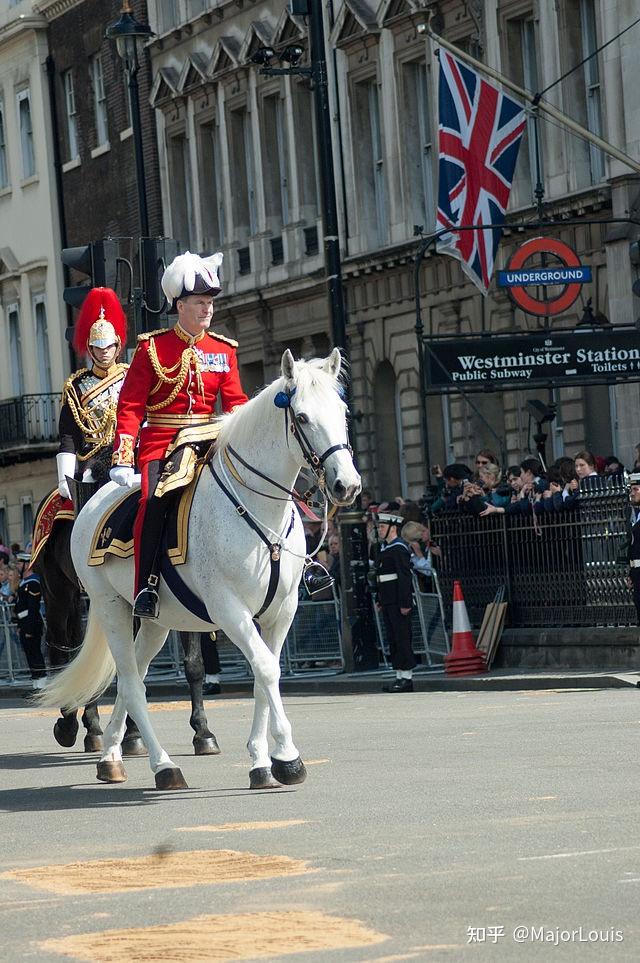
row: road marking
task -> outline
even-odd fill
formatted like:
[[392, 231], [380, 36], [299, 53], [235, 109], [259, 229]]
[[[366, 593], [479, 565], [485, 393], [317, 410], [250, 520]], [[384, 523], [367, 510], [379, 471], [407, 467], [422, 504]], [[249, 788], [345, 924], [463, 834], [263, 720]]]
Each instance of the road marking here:
[[278, 821], [266, 822], [230, 823], [216, 825], [204, 825], [189, 827], [177, 827], [176, 832], [212, 832], [217, 833], [232, 832], [248, 830], [266, 830], [282, 828], [308, 823], [308, 820], [300, 819], [291, 819]]
[[518, 861], [524, 861], [554, 859], [566, 858], [580, 856], [591, 855], [615, 852], [636, 850], [640, 848], [640, 844], [626, 847], [616, 847], [583, 851], [565, 852], [525, 857], [519, 857]]
[[302, 952], [358, 948], [384, 943], [390, 936], [370, 929], [358, 920], [342, 918], [315, 911], [290, 910], [197, 917], [173, 924], [105, 931], [47, 940], [39, 944], [40, 949], [95, 963], [155, 963], [159, 960], [191, 960], [223, 961], [274, 958]]
[[304, 874], [314, 872], [305, 861], [283, 856], [263, 855], [227, 850], [200, 850], [182, 852], [163, 847], [151, 856], [116, 859], [94, 860], [61, 865], [57, 864], [5, 872], [0, 877], [14, 879], [40, 890], [61, 894], [107, 893], [170, 887], [182, 888], [201, 884], [224, 883]]

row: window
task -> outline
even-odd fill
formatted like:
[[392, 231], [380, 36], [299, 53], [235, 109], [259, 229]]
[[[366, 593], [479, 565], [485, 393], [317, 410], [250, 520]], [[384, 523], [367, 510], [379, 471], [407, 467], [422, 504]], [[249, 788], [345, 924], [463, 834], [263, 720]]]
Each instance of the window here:
[[7, 314], [8, 318], [10, 349], [9, 354], [11, 366], [12, 392], [14, 397], [21, 397], [24, 393], [24, 380], [21, 347], [20, 328], [19, 309], [17, 304], [13, 304], [8, 307]]
[[79, 157], [77, 131], [77, 118], [74, 89], [73, 74], [72, 70], [68, 70], [63, 75], [63, 80], [67, 126], [68, 148], [68, 159], [73, 160]]
[[433, 143], [431, 117], [428, 92], [426, 66], [424, 62], [412, 62], [404, 65], [402, 69], [404, 102], [403, 107], [403, 124], [405, 156], [404, 168], [406, 175], [407, 216], [412, 224], [421, 224], [427, 233], [435, 228], [435, 213], [433, 171]]
[[35, 175], [35, 160], [32, 122], [29, 90], [23, 90], [18, 93], [17, 100], [21, 141], [22, 159], [23, 178], [26, 179]]
[[25, 547], [30, 544], [32, 539], [34, 522], [33, 507], [31, 496], [21, 496], [22, 520], [23, 539], [22, 543]]
[[200, 202], [204, 249], [216, 249], [225, 243], [224, 197], [221, 174], [222, 169], [220, 156], [219, 131], [214, 123], [200, 125]]
[[193, 202], [191, 182], [191, 172], [189, 154], [189, 143], [184, 132], [168, 138], [168, 162], [171, 187], [171, 210], [173, 235], [181, 244], [184, 249], [192, 247], [191, 228], [193, 221]]
[[243, 240], [257, 232], [257, 221], [252, 138], [250, 116], [245, 107], [230, 111], [228, 128], [229, 132], [231, 165], [236, 177], [233, 194], [233, 209], [234, 229], [238, 236], [238, 240]]
[[360, 189], [359, 193], [360, 205], [359, 215], [362, 226], [361, 234], [365, 236], [369, 246], [373, 244], [380, 246], [386, 242], [387, 234], [384, 168], [377, 82], [373, 79], [355, 84], [353, 100], [354, 134], [354, 152], [356, 168], [356, 175]]
[[38, 372], [38, 384], [41, 391], [49, 394], [52, 390], [52, 384], [50, 364], [49, 345], [46, 311], [46, 307], [43, 295], [38, 295], [34, 300], [35, 331]]
[[0, 189], [7, 187], [9, 183], [5, 129], [4, 105], [0, 100]]
[[205, 10], [207, 6], [207, 0], [187, 0], [187, 16], [189, 20], [197, 16]]
[[[586, 93], [587, 125], [590, 131], [598, 135], [602, 135], [601, 90], [599, 73], [598, 56], [593, 56], [584, 63], [584, 76]], [[582, 42], [582, 58], [588, 57], [598, 48], [597, 39], [595, 13], [593, 0], [580, 0], [580, 15]], [[590, 156], [591, 182], [595, 184], [603, 180], [605, 176], [605, 161], [603, 152], [590, 144]]]
[[162, 33], [178, 25], [178, 5], [177, 0], [157, 0], [157, 10], [158, 32]]
[[97, 146], [101, 146], [107, 144], [109, 140], [108, 133], [107, 106], [104, 84], [103, 69], [101, 55], [98, 54], [90, 59], [90, 70], [93, 89], [94, 101], [94, 112], [96, 131], [96, 136]]
[[268, 229], [278, 234], [283, 225], [289, 222], [289, 204], [288, 171], [284, 114], [284, 104], [279, 94], [265, 97], [261, 113], [263, 124], [263, 178], [267, 224]]
[[[506, 32], [509, 66], [514, 81], [534, 93], [540, 89], [536, 37], [536, 25], [533, 20], [513, 19], [506, 22]], [[514, 179], [514, 201], [517, 206], [532, 203], [536, 180], [535, 120], [529, 114], [526, 130], [519, 154]], [[544, 184], [544, 168], [542, 160], [544, 152], [543, 139], [543, 128], [539, 125], [540, 147], [539, 151], [541, 179]]]
[[315, 120], [313, 96], [309, 88], [303, 82], [293, 85], [292, 93], [293, 103], [293, 118], [295, 137], [300, 213], [303, 220], [312, 225], [317, 218], [320, 206], [319, 197], [315, 128], [314, 124]]

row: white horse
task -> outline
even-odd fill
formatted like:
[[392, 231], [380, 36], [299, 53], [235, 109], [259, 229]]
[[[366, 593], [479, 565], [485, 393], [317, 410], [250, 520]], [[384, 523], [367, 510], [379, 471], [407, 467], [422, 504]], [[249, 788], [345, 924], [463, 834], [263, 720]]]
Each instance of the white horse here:
[[[327, 359], [296, 362], [288, 349], [282, 354], [281, 377], [223, 420], [214, 457], [200, 474], [189, 517], [188, 560], [178, 569], [185, 585], [207, 608], [197, 616], [180, 602], [160, 579], [158, 620], [143, 620], [134, 645], [132, 638], [133, 560], [109, 556], [99, 568], [87, 565], [90, 544], [102, 516], [123, 494], [113, 482], [101, 489], [82, 510], [74, 526], [71, 547], [76, 571], [90, 598], [89, 620], [84, 642], [77, 658], [48, 685], [38, 700], [42, 705], [72, 707], [86, 704], [105, 690], [117, 672], [117, 698], [107, 730], [96, 777], [108, 783], [126, 780], [120, 747], [127, 711], [136, 722], [147, 747], [157, 789], [187, 788], [183, 775], [157, 740], [148, 712], [143, 680], [150, 662], [163, 645], [169, 630], [209, 631], [215, 624], [236, 644], [250, 664], [254, 677], [254, 719], [247, 747], [251, 758], [250, 787], [259, 788], [302, 782], [307, 774], [295, 744], [279, 691], [279, 655], [297, 608], [297, 594], [306, 554], [303, 525], [291, 497], [291, 489], [304, 462], [310, 463], [330, 499], [337, 505], [350, 505], [362, 487], [348, 443], [345, 406], [340, 393], [341, 354], [336, 348]], [[268, 728], [274, 743], [269, 753]], [[259, 613], [259, 632], [253, 618]]]

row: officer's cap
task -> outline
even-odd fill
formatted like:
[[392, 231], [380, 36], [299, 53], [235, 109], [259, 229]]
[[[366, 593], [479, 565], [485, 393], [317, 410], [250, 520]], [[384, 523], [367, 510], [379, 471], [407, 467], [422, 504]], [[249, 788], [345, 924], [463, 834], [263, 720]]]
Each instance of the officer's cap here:
[[629, 475], [628, 482], [629, 480], [629, 485], [640, 485], [640, 472], [636, 472]]

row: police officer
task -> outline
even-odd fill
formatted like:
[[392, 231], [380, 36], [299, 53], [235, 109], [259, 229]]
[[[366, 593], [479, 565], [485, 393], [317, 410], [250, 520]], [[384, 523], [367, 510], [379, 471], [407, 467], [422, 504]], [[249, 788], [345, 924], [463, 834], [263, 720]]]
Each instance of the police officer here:
[[411, 548], [399, 535], [404, 520], [396, 503], [390, 503], [385, 510], [377, 514], [376, 527], [381, 546], [377, 567], [377, 604], [381, 608], [393, 667], [396, 671], [396, 678], [386, 691], [393, 692], [413, 692], [412, 671], [416, 664], [412, 648], [412, 628], [411, 624], [412, 600]]
[[630, 491], [629, 496], [631, 504], [629, 539], [627, 549], [629, 565], [629, 579], [638, 616], [638, 622], [640, 626], [640, 473], [634, 473], [629, 476]]
[[22, 565], [22, 572], [16, 595], [14, 610], [21, 644], [23, 648], [31, 674], [33, 689], [42, 688], [46, 681], [46, 669], [41, 647], [41, 641], [43, 629], [43, 621], [40, 609], [42, 598], [39, 576], [29, 567], [30, 552], [20, 552], [16, 557]]
[[176, 326], [139, 335], [137, 348], [119, 398], [111, 478], [119, 484], [130, 487], [134, 480], [134, 450], [139, 433], [137, 459], [141, 477], [142, 494], [134, 528], [135, 564], [134, 617], [155, 619], [158, 614], [158, 555], [168, 500], [154, 496], [167, 450], [180, 428], [207, 423], [214, 419], [216, 399], [219, 393], [224, 413], [248, 401], [240, 382], [236, 355], [237, 341], [209, 331], [213, 313], [213, 298], [221, 292], [218, 271], [223, 256], [219, 253], [206, 258], [187, 252], [175, 258], [164, 272], [161, 283], [172, 313], [178, 316]]
[[117, 359], [125, 347], [127, 338], [126, 317], [116, 294], [112, 289], [98, 287], [90, 290], [82, 306], [74, 331], [73, 345], [77, 355], [87, 357], [91, 367], [79, 369], [64, 383], [59, 423], [60, 445], [56, 458], [58, 475], [58, 491], [63, 498], [70, 498], [67, 476], [71, 478], [79, 477], [86, 482], [105, 483], [111, 466], [112, 448], [115, 431], [117, 400], [128, 366]]

